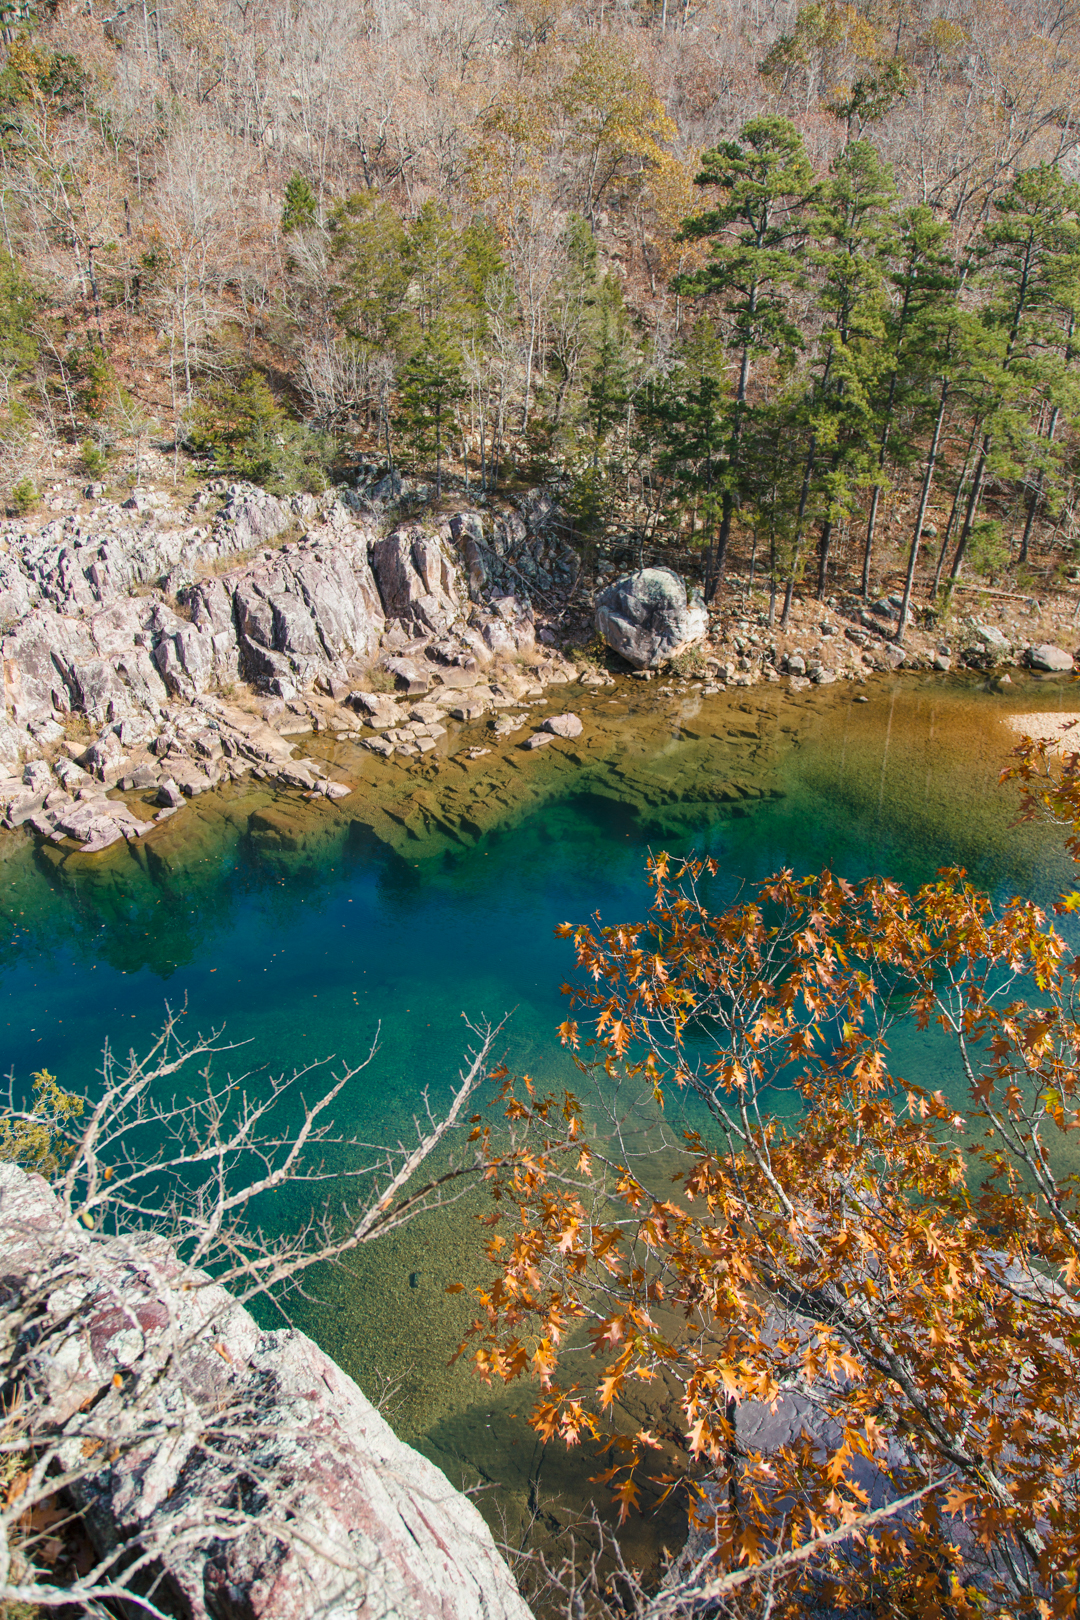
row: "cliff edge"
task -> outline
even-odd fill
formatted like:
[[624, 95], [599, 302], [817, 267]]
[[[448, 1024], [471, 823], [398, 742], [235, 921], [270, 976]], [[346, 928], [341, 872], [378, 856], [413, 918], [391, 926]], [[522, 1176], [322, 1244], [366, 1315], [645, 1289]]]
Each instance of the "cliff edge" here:
[[433, 1464], [399, 1440], [356, 1384], [299, 1331], [263, 1331], [249, 1312], [207, 1277], [185, 1267], [168, 1241], [149, 1234], [97, 1235], [72, 1220], [42, 1178], [2, 1162], [0, 1169], [0, 1308], [9, 1388], [35, 1416], [29, 1455], [51, 1454], [52, 1475], [67, 1474], [67, 1492], [99, 1557], [131, 1593], [139, 1592], [159, 1611], [204, 1620], [360, 1620], [530, 1620], [530, 1614], [480, 1515]]

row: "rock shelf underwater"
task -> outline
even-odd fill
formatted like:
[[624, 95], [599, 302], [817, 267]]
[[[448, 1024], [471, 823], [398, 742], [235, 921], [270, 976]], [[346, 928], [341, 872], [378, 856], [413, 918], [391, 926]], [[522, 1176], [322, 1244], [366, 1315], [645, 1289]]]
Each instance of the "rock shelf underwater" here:
[[[27, 841], [24, 832], [0, 833], [0, 857], [12, 883], [17, 872], [47, 875], [58, 895], [70, 890], [83, 905], [122, 892], [130, 906], [177, 885], [215, 886], [219, 862], [245, 841], [256, 859], [289, 873], [331, 865], [348, 845], [375, 847], [412, 865], [451, 859], [557, 801], [583, 793], [621, 808], [650, 839], [685, 839], [711, 823], [747, 817], [761, 803], [787, 794], [795, 754], [805, 763], [796, 773], [803, 787], [812, 784], [849, 817], [872, 818], [879, 832], [893, 825], [909, 845], [919, 823], [932, 843], [954, 843], [954, 858], [976, 866], [1002, 841], [1002, 805], [996, 800], [971, 805], [955, 783], [933, 780], [937, 772], [963, 779], [963, 764], [982, 770], [990, 782], [1016, 737], [1006, 721], [1017, 712], [1069, 710], [1069, 683], [1024, 681], [1004, 695], [979, 676], [903, 676], [859, 689], [794, 691], [769, 686], [703, 696], [699, 685], [642, 686], [625, 679], [605, 688], [561, 687], [553, 704], [583, 717], [582, 733], [536, 753], [522, 747], [523, 730], [506, 735], [500, 718], [450, 724], [431, 753], [420, 759], [385, 759], [329, 731], [302, 739], [309, 757], [349, 784], [351, 792], [339, 802], [256, 780], [224, 785], [194, 801], [181, 818], [157, 826], [142, 840], [89, 855], [74, 847]], [[123, 797], [139, 813], [138, 790]], [[9, 896], [4, 909], [9, 921], [17, 910]], [[545, 709], [535, 709], [529, 723], [543, 722]]]

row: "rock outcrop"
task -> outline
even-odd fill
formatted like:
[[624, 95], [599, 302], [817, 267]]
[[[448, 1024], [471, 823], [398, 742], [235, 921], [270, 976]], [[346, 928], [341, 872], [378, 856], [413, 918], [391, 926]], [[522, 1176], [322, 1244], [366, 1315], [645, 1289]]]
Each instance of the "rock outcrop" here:
[[596, 627], [608, 646], [638, 670], [659, 668], [693, 643], [703, 640], [708, 630], [708, 614], [698, 592], [688, 596], [684, 583], [675, 572], [665, 568], [645, 568], [616, 581], [599, 593], [596, 600]]
[[[7, 826], [24, 824], [57, 841], [73, 837], [91, 851], [123, 837], [141, 837], [153, 821], [217, 782], [253, 770], [315, 793], [345, 794], [345, 784], [322, 784], [282, 737], [325, 727], [345, 732], [371, 721], [342, 707], [352, 692], [387, 680], [405, 697], [459, 693], [531, 659], [536, 692], [550, 679], [566, 678], [559, 660], [536, 643], [555, 638], [546, 626], [538, 636], [536, 597], [550, 604], [576, 580], [576, 559], [557, 534], [559, 514], [548, 496], [521, 497], [506, 513], [463, 513], [433, 529], [411, 521], [380, 535], [374, 523], [384, 504], [402, 496], [398, 486], [283, 501], [251, 486], [230, 486], [218, 515], [206, 522], [207, 494], [181, 515], [164, 496], [98, 506], [89, 519], [68, 516], [29, 534], [14, 524], [0, 525], [0, 609], [3, 705], [0, 711], [0, 803]], [[129, 816], [103, 793], [122, 783], [158, 791], [158, 817]], [[377, 743], [380, 752], [423, 752], [430, 731]], [[41, 763], [45, 776], [31, 785], [22, 776], [27, 762]]]
[[492, 595], [526, 596], [541, 603], [556, 602], [571, 592], [580, 572], [580, 559], [565, 537], [569, 526], [565, 516], [547, 493], [539, 489], [514, 498], [513, 508], [501, 514], [470, 512], [458, 514], [450, 520], [451, 535], [461, 552], [466, 569], [470, 598], [477, 603]]
[[[358, 1387], [301, 1332], [261, 1330], [249, 1312], [203, 1275], [187, 1270], [164, 1240], [143, 1234], [101, 1238], [86, 1232], [64, 1213], [42, 1178], [0, 1163], [0, 1303], [10, 1321], [32, 1298], [37, 1340], [23, 1362], [48, 1429], [53, 1430], [93, 1407], [96, 1422], [117, 1437], [114, 1459], [93, 1468], [81, 1443], [72, 1443], [70, 1492], [98, 1553], [143, 1549], [152, 1559], [143, 1581], [196, 1620], [466, 1620], [531, 1620], [479, 1512], [432, 1463], [398, 1440]], [[153, 1377], [153, 1422], [132, 1415], [141, 1372]]]

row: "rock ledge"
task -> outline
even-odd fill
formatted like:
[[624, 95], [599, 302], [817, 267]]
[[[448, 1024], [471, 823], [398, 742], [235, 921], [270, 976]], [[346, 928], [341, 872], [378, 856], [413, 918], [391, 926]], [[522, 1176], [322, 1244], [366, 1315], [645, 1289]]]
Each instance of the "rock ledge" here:
[[[263, 1332], [248, 1311], [202, 1274], [186, 1270], [165, 1241], [143, 1233], [101, 1239], [71, 1221], [41, 1178], [0, 1162], [0, 1304], [7, 1314], [46, 1298], [39, 1341], [27, 1367], [53, 1429], [91, 1408], [118, 1435], [132, 1432], [121, 1389], [157, 1361], [156, 1400], [177, 1419], [167, 1439], [137, 1440], [120, 1461], [82, 1476], [71, 1492], [99, 1552], [141, 1544], [157, 1563], [156, 1586], [194, 1620], [453, 1620], [532, 1620], [481, 1516], [433, 1464], [399, 1440], [354, 1382], [298, 1330]], [[254, 1503], [246, 1522], [221, 1535], [215, 1528], [237, 1495]]]

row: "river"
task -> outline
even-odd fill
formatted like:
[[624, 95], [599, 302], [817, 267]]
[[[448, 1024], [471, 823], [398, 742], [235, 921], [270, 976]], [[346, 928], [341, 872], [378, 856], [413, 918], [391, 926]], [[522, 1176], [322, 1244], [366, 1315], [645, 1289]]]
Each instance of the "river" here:
[[[436, 1103], [448, 1095], [466, 1039], [462, 1018], [511, 1014], [505, 1059], [549, 1086], [575, 1079], [553, 1033], [572, 961], [554, 926], [600, 913], [608, 923], [640, 917], [648, 904], [642, 868], [650, 847], [713, 854], [721, 870], [710, 891], [717, 905], [782, 865], [804, 874], [827, 865], [851, 879], [881, 871], [912, 884], [955, 862], [999, 897], [1015, 891], [1047, 902], [1069, 875], [1057, 836], [1044, 827], [1015, 825], [1015, 793], [996, 784], [1012, 739], [1004, 723], [1010, 714], [1071, 708], [1076, 698], [1067, 680], [1020, 680], [1005, 693], [978, 677], [903, 677], [799, 693], [767, 685], [715, 696], [629, 681], [591, 693], [569, 687], [557, 701], [585, 719], [583, 738], [529, 755], [514, 741], [466, 764], [463, 745], [490, 745], [484, 727], [451, 728], [436, 758], [411, 767], [320, 736], [304, 744], [357, 789], [338, 806], [245, 787], [199, 800], [139, 846], [86, 856], [0, 834], [0, 1035], [4, 1068], [22, 1088], [33, 1070], [48, 1068], [69, 1089], [92, 1089], [102, 1042], [139, 1048], [153, 1036], [168, 1001], [194, 1030], [220, 1026], [242, 1047], [227, 1059], [232, 1072], [276, 1073], [319, 1060], [359, 1060], [381, 1023], [380, 1051], [341, 1110], [341, 1129], [374, 1139], [407, 1132], [425, 1085]], [[447, 1366], [467, 1318], [467, 1300], [445, 1295], [445, 1284], [483, 1276], [475, 1198], [394, 1236], [318, 1281], [317, 1301], [295, 1301], [291, 1316], [372, 1393], [390, 1382], [394, 1426], [463, 1485], [488, 1485], [478, 1500], [502, 1537], [517, 1545], [540, 1507], [539, 1545], [563, 1549], [598, 1465], [590, 1456], [545, 1456], [525, 1422], [527, 1391], [487, 1391], [462, 1364]], [[633, 1547], [645, 1561], [680, 1535], [677, 1513], [641, 1523]], [[302, 1219], [307, 1194], [281, 1198], [278, 1219]]]

